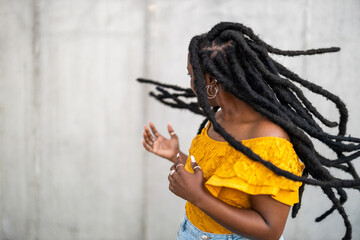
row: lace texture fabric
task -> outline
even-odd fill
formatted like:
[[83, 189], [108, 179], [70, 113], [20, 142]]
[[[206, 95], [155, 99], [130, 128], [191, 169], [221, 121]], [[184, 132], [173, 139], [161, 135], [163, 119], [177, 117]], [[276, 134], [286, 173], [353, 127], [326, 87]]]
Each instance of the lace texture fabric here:
[[[283, 203], [291, 206], [298, 202], [298, 190], [302, 183], [293, 181], [284, 177], [277, 175], [260, 163], [254, 161], [232, 147], [226, 142], [222, 142], [211, 139], [207, 134], [209, 123], [208, 126], [202, 130], [201, 134], [197, 135], [193, 140], [189, 152], [189, 156], [193, 155], [204, 174], [205, 188], [214, 196], [226, 203], [235, 207], [247, 209], [251, 207], [250, 200], [250, 195], [258, 195], [262, 194], [269, 195], [276, 200]], [[290, 172], [296, 175], [301, 176], [304, 166], [298, 158], [291, 142], [279, 137], [261, 137], [241, 141], [242, 143], [263, 159], [272, 163], [282, 169]], [[189, 202], [187, 202], [185, 207], [187, 216], [190, 222], [203, 231], [212, 233], [225, 234], [232, 233], [220, 225], [198, 208]], [[189, 157], [185, 167], [187, 171], [193, 172], [191, 166]]]

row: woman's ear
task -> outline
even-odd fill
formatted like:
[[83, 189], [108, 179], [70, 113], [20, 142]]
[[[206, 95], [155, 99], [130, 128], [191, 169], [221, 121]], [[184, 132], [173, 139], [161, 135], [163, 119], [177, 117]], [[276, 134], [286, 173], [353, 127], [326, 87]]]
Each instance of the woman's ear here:
[[212, 77], [207, 73], [205, 73], [204, 78], [205, 76], [206, 85], [210, 84], [212, 82], [211, 79]]
[[215, 78], [211, 76], [207, 73], [204, 75], [207, 86], [209, 84], [216, 84], [217, 82]]

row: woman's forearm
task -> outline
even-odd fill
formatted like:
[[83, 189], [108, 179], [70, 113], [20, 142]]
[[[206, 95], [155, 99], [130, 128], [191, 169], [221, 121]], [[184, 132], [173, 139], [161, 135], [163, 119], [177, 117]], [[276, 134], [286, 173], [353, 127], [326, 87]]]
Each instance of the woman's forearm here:
[[243, 209], [234, 207], [227, 204], [216, 198], [209, 193], [203, 192], [194, 204], [221, 225], [233, 232], [245, 237], [253, 239], [279, 239], [282, 232], [282, 228], [280, 231], [273, 228], [266, 220], [262, 215], [255, 211], [251, 209]]

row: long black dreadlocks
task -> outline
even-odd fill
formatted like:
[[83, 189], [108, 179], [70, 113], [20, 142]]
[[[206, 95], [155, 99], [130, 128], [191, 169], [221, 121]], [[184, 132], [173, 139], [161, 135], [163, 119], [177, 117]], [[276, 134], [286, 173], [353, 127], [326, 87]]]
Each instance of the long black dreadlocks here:
[[[348, 198], [344, 188], [352, 188], [360, 190], [360, 179], [351, 162], [360, 156], [360, 138], [345, 136], [348, 117], [347, 108], [340, 98], [317, 85], [303, 79], [270, 57], [268, 53], [287, 56], [312, 55], [340, 51], [337, 47], [306, 50], [307, 51], [286, 51], [275, 48], [267, 44], [254, 34], [252, 29], [238, 23], [222, 22], [213, 27], [208, 33], [193, 37], [189, 46], [190, 61], [194, 74], [194, 85], [197, 95], [197, 101], [191, 102], [182, 100], [196, 97], [190, 88], [182, 88], [177, 86], [164, 84], [146, 79], [138, 79], [138, 82], [155, 84], [159, 93], [149, 93], [161, 102], [174, 108], [180, 108], [187, 109], [197, 114], [205, 115], [206, 119], [201, 123], [198, 133], [203, 129], [207, 121], [211, 122], [215, 131], [217, 132], [233, 147], [255, 161], [260, 162], [275, 173], [295, 181], [303, 182], [299, 192], [300, 202], [294, 205], [291, 216], [295, 218], [300, 208], [305, 184], [320, 186], [333, 204], [331, 208], [316, 219], [317, 222], [323, 220], [336, 209], [342, 217], [347, 231], [342, 239], [351, 239], [351, 224], [345, 211], [343, 205]], [[281, 169], [269, 162], [264, 160], [225, 131], [215, 118], [215, 113], [219, 107], [212, 108], [208, 102], [204, 77], [206, 72], [215, 78], [225, 90], [248, 104], [264, 116], [284, 129], [288, 134], [298, 156], [306, 166], [301, 177]], [[334, 103], [339, 113], [339, 123], [331, 121], [320, 114], [295, 83], [299, 84], [314, 93], [319, 94]], [[330, 159], [324, 156], [315, 149], [310, 137], [317, 139], [330, 148], [337, 155], [337, 159]], [[351, 175], [352, 179], [341, 179], [334, 176], [330, 173], [329, 168], [337, 168]], [[338, 135], [326, 133], [320, 125], [321, 124], [333, 128], [338, 127]], [[171, 89], [176, 93], [171, 93], [166, 89]]]

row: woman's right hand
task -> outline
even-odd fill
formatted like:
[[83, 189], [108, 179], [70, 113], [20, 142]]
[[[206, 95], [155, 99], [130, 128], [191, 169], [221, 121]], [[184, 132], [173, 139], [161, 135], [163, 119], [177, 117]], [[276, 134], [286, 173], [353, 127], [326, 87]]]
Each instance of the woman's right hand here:
[[[167, 159], [171, 161], [171, 162], [175, 162], [176, 160], [176, 156], [180, 151], [178, 138], [171, 125], [169, 123], [167, 127], [170, 135], [170, 139], [165, 138], [165, 137], [160, 134], [159, 134], [154, 125], [151, 122], [149, 123], [150, 129], [146, 125], [144, 126], [143, 137], [142, 141], [143, 145], [146, 150], [159, 156]], [[151, 133], [150, 131], [151, 128]]]

